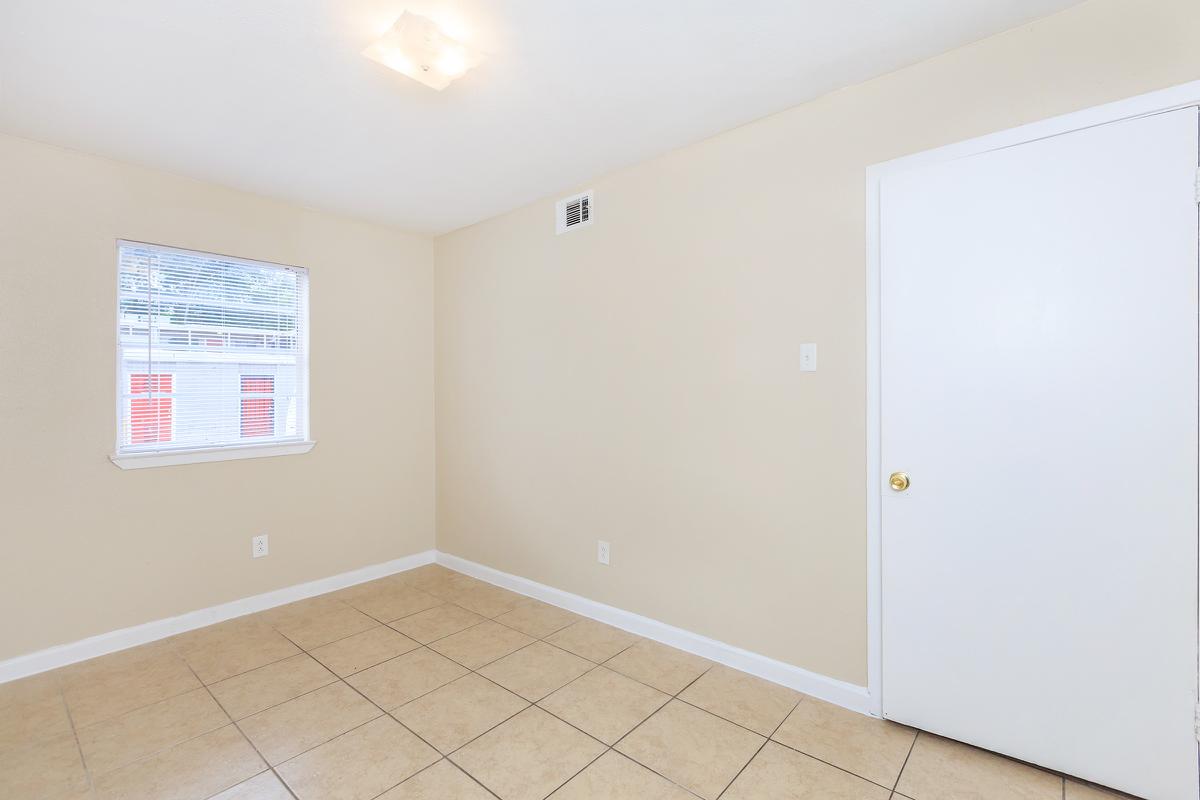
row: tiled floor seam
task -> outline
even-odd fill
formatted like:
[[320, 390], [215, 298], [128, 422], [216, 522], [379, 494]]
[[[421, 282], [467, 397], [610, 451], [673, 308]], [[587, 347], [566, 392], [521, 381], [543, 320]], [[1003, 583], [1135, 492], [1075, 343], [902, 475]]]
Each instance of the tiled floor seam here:
[[78, 732], [74, 719], [69, 706], [66, 701], [65, 692], [60, 686], [58, 690], [59, 699], [62, 703], [69, 722], [82, 768], [83, 768], [88, 790], [90, 793], [94, 788], [94, 782], [90, 768], [83, 754]]
[[[833, 763], [812, 754], [796, 748], [769, 737], [768, 741], [786, 749], [812, 759], [820, 762], [852, 776], [858, 778], [888, 791], [895, 791], [895, 787], [889, 787], [885, 785]], [[899, 773], [896, 780], [897, 787], [899, 782]]]
[[[919, 729], [917, 729], [901, 767], [891, 788], [893, 795], [897, 791], [900, 780], [911, 756], [921, 732]], [[1064, 795], [1063, 800], [1065, 800], [1065, 786], [1064, 789]]]
[[[477, 777], [471, 774], [466, 767], [453, 760], [451, 756], [466, 747], [472, 742], [504, 724], [512, 719], [516, 716], [526, 711], [531, 708], [535, 708], [549, 715], [602, 745], [605, 749], [582, 768], [572, 775], [565, 781], [554, 788], [546, 797], [548, 797], [558, 790], [577, 775], [609, 751], [613, 749], [613, 746], [601, 741], [591, 734], [559, 716], [535, 703], [529, 703], [526, 707], [484, 732], [458, 747], [450, 753], [446, 754], [446, 758], [457, 767], [470, 777], [476, 782], [482, 784]], [[511, 693], [507, 688], [486, 676], [473, 671], [477, 675], [502, 689]], [[578, 678], [563, 685], [568, 685]], [[596, 664], [593, 669], [601, 665]]]
[[[624, 753], [616, 749], [617, 745], [632, 734], [646, 722], [660, 712], [671, 700], [678, 699], [679, 694], [685, 691], [711, 669], [712, 664], [689, 682], [673, 695], [671, 695], [667, 701], [654, 712], [641, 721], [614, 742], [608, 749], [615, 752], [622, 757], [626, 758], [681, 789], [687, 793], [695, 797], [700, 797], [686, 787], [679, 784], [653, 767], [643, 763], [632, 756]], [[636, 679], [630, 677], [630, 680], [634, 680], [639, 683]], [[647, 687], [648, 684], [641, 684]]]
[[[274, 767], [240, 726], [232, 717], [207, 686], [201, 682], [205, 690], [229, 720], [229, 723], [234, 726], [242, 737], [255, 752], [261, 760], [266, 765], [266, 769], [261, 772], [242, 780], [241, 783], [267, 771], [271, 772], [288, 793], [294, 800], [299, 800], [291, 788], [276, 771]], [[233, 787], [226, 787], [208, 797], [213, 797]], [[199, 677], [188, 663], [188, 667], [199, 681]]]
[[[561, 722], [578, 731], [582, 734], [596, 741], [604, 747], [605, 749], [591, 761], [561, 784], [555, 787], [551, 792], [545, 796], [548, 797], [558, 790], [577, 775], [613, 748], [605, 743], [597, 739], [591, 734], [578, 727], [572, 723], [541, 707], [535, 702], [525, 701], [529, 704], [522, 709], [499, 723], [495, 725], [454, 749], [451, 753], [445, 754], [445, 758], [466, 774], [474, 781], [487, 789], [487, 787], [475, 776], [471, 774], [465, 766], [452, 759], [452, 755], [458, 752], [476, 740], [506, 723], [518, 715], [532, 708], [536, 708], [541, 711], [553, 717]], [[472, 673], [506, 691], [512, 693], [510, 690], [486, 676], [481, 674], [474, 670], [471, 670]], [[601, 665], [590, 662], [594, 664], [593, 669]], [[489, 793], [497, 796], [489, 788]], [[489, 665], [485, 664], [480, 667], [481, 669]], [[501, 658], [508, 657], [503, 655]], [[531, 646], [527, 644], [525, 647]], [[526, 648], [523, 647], [518, 650]], [[513, 651], [514, 653], [519, 651]]]
[[202, 800], [211, 800], [219, 795], [269, 772], [273, 774], [280, 782], [284, 789], [293, 800], [296, 800], [296, 796], [286, 784], [279, 777], [270, 766], [230, 787], [226, 787], [206, 796]]
[[342, 679], [330, 672], [334, 679], [320, 686], [300, 693], [281, 701], [257, 710], [238, 719], [234, 719], [230, 713], [212, 693], [210, 689], [209, 693], [230, 719], [235, 724], [257, 715], [276, 708], [294, 700], [307, 696], [323, 689], [327, 688]]
[[[633, 681], [639, 685], [660, 692], [663, 691], [633, 676], [627, 675], [619, 669], [608, 665], [633, 647], [644, 641], [656, 641], [630, 632], [634, 638], [633, 642], [611, 655], [604, 656], [601, 660], [594, 660], [582, 656], [552, 642], [547, 641], [548, 638], [553, 637], [565, 630], [586, 620], [598, 625], [605, 626], [605, 623], [583, 615], [575, 615], [575, 620], [552, 631], [545, 632], [542, 636], [532, 636], [519, 628], [498, 619], [519, 608], [529, 608], [522, 601], [513, 606], [493, 615], [484, 614], [467, 607], [459, 605], [452, 597], [445, 596], [414, 586], [439, 601], [440, 605], [415, 611], [390, 621], [383, 620], [360, 609], [352, 603], [338, 599], [337, 604], [351, 609], [369, 618], [373, 624], [367, 631], [375, 631], [381, 627], [388, 627], [407, 637], [405, 633], [391, 626], [408, 618], [421, 614], [434, 608], [439, 608], [452, 605], [483, 617], [467, 627], [426, 642], [420, 642], [416, 640], [417, 646], [407, 651], [354, 671], [345, 675], [329, 674], [329, 683], [274, 704], [265, 708], [256, 710], [253, 714], [246, 715], [241, 721], [288, 703], [311, 694], [321, 689], [330, 687], [334, 684], [340, 682], [344, 684], [374, 707], [379, 713], [367, 721], [334, 735], [315, 745], [280, 762], [280, 766], [311, 752], [341, 737], [349, 735], [365, 725], [380, 721], [380, 716], [387, 716], [403, 728], [432, 749], [434, 753], [438, 753], [441, 757], [433, 763], [407, 776], [393, 786], [387, 788], [371, 798], [374, 800], [410, 780], [436, 764], [443, 759], [448, 762], [444, 767], [448, 770], [458, 770], [462, 772], [474, 783], [479, 785], [489, 797], [498, 797], [495, 793], [451, 757], [480, 738], [488, 735], [498, 728], [511, 722], [513, 718], [523, 713], [531, 707], [536, 707], [543, 713], [574, 730], [585, 735], [590, 739], [596, 740], [596, 737], [574, 724], [540, 705], [547, 698], [569, 685], [595, 672], [597, 667], [604, 667]], [[581, 666], [587, 663], [587, 672], [568, 681], [561, 686], [553, 689], [537, 700], [532, 701], [517, 695], [525, 703], [520, 710], [460, 745], [458, 745], [448, 753], [443, 754], [434, 746], [398, 719], [394, 714], [403, 706], [436, 691], [455, 681], [449, 681], [418, 696], [406, 699], [405, 702], [388, 711], [349, 682], [362, 673], [373, 668], [404, 657], [411, 654], [420, 652], [420, 648], [425, 648], [428, 652], [436, 654], [450, 662], [456, 664], [464, 670], [463, 674], [454, 680], [460, 680], [467, 675], [476, 675], [488, 682], [512, 694], [517, 694], [496, 681], [481, 674], [481, 670], [487, 669], [498, 662], [529, 648], [539, 642], [550, 645], [557, 652], [570, 654], [582, 660], [577, 663]], [[82, 767], [83, 776], [86, 781], [90, 791], [94, 791], [95, 782], [92, 774], [92, 770], [84, 756], [81, 743], [85, 735], [81, 737], [82, 731], [89, 731], [95, 726], [122, 719], [134, 713], [186, 695], [193, 692], [198, 688], [203, 688], [225, 716], [227, 720], [214, 730], [220, 730], [226, 725], [232, 724], [238, 732], [262, 761], [266, 765], [264, 769], [254, 775], [240, 778], [234, 787], [254, 778], [264, 778], [263, 773], [270, 771], [279, 782], [288, 796], [293, 798], [297, 797], [291, 786], [288, 785], [276, 771], [276, 767], [269, 764], [256, 745], [249, 738], [241, 727], [240, 722], [232, 719], [232, 715], [216, 697], [213, 689], [216, 685], [279, 663], [302, 653], [306, 654], [327, 669], [321, 660], [313, 656], [313, 652], [329, 645], [344, 641], [365, 632], [366, 631], [357, 631], [346, 636], [342, 636], [329, 642], [324, 642], [319, 645], [315, 645], [310, 648], [301, 647], [296, 641], [270, 623], [263, 621], [263, 629], [269, 629], [295, 647], [297, 651], [281, 658], [272, 660], [247, 670], [223, 677], [218, 681], [214, 681], [210, 684], [201, 680], [181, 650], [179, 644], [174, 642], [169, 643], [164, 649], [173, 659], [177, 659], [184, 664], [186, 668], [197, 682], [198, 685], [179, 692], [174, 693], [146, 704], [122, 711], [117, 714], [92, 722], [81, 729], [76, 725], [75, 720], [76, 715], [72, 713], [71, 707], [67, 700], [68, 694], [60, 681], [57, 689], [58, 701], [62, 703], [68, 718], [79, 762]], [[620, 743], [640, 729], [645, 724], [663, 711], [663, 708], [673, 700], [679, 700], [681, 704], [721, 720], [735, 727], [763, 738], [762, 742], [757, 748], [754, 753], [736, 772], [726, 785], [715, 796], [719, 798], [725, 797], [737, 781], [745, 775], [751, 764], [761, 757], [768, 742], [772, 742], [788, 751], [799, 754], [846, 774], [880, 787], [884, 790], [888, 791], [890, 800], [906, 800], [905, 796], [898, 792], [898, 786], [907, 770], [907, 764], [912, 763], [911, 758], [915, 751], [915, 747], [924, 731], [916, 730], [913, 736], [906, 754], [891, 786], [889, 787], [846, 768], [833, 764], [796, 747], [784, 743], [774, 739], [784, 724], [796, 711], [800, 704], [806, 701], [807, 695], [799, 694], [799, 698], [769, 734], [764, 737], [762, 733], [734, 720], [726, 718], [723, 714], [708, 709], [680, 697], [693, 685], [712, 669], [713, 664], [709, 663], [702, 672], [690, 681], [678, 691], [666, 697], [665, 702], [640, 721], [624, 734], [616, 738], [612, 745], [598, 740], [603, 749], [599, 754], [553, 789], [547, 796], [553, 795], [590, 768], [600, 759], [604, 758], [609, 752], [616, 749]], [[531, 638], [528, 643], [521, 645], [514, 650], [473, 668], [438, 651], [432, 646], [445, 639], [483, 624], [486, 620], [496, 622], [502, 627], [520, 633]], [[185, 744], [203, 736], [211, 734], [212, 730], [196, 735], [172, 744], [164, 748], [158, 748], [154, 752], [143, 755], [116, 769], [123, 769], [134, 764], [139, 764], [150, 759], [161, 756], [165, 752]], [[319, 632], [326, 629], [330, 633], [338, 633], [345, 628], [337, 627], [331, 627], [332, 622], [328, 625], [320, 623], [310, 627], [306, 625], [309, 619], [315, 620], [320, 615], [297, 616], [294, 629], [297, 635], [301, 635], [300, 625], [304, 624], [308, 629]], [[620, 755], [613, 757], [627, 758], [653, 774], [666, 780], [686, 793], [690, 797], [695, 796], [694, 792], [676, 783], [649, 766], [642, 764], [636, 759], [616, 751]], [[529, 629], [541, 633], [536, 620], [540, 619], [535, 611], [528, 614], [513, 617], [513, 621], [519, 624], [526, 624], [521, 620], [532, 621]], [[229, 643], [232, 655], [239, 656], [244, 654], [257, 655], [251, 646], [239, 649], [239, 644], [235, 639]], [[1028, 765], [1046, 772], [1052, 772], [1060, 781], [1060, 800], [1066, 800], [1065, 783], [1067, 776], [1032, 765]], [[488, 582], [466, 576], [470, 580], [494, 587], [500, 591], [512, 591]], [[644, 676], [651, 680], [655, 680], [661, 683], [658, 672], [647, 672], [643, 670]], [[208, 797], [212, 798], [233, 787], [227, 787]], [[521, 597], [525, 600], [540, 604], [537, 598]], [[127, 694], [136, 697], [143, 691], [139, 688], [138, 692], [131, 691]], [[750, 724], [759, 724], [759, 720], [751, 718], [746, 721]], [[481, 593], [483, 599], [492, 600], [486, 593]], [[351, 652], [358, 653], [364, 651], [352, 647]], [[541, 685], [552, 685], [555, 680], [551, 680]], [[469, 652], [466, 656], [459, 656], [471, 661]], [[539, 658], [534, 658], [533, 663], [540, 663]], [[545, 677], [536, 677], [540, 681], [545, 681]], [[551, 603], [545, 605], [561, 608]], [[252, 687], [258, 685], [256, 682], [248, 685]], [[116, 770], [106, 770], [105, 775]], [[460, 591], [457, 596], [465, 596]], [[226, 658], [223, 663], [231, 663]], [[145, 688], [153, 688], [149, 683]], [[466, 573], [454, 573], [462, 576]], [[1028, 762], [1016, 762], [1024, 765]], [[592, 724], [585, 719], [585, 724]], [[499, 733], [495, 738], [502, 738]], [[589, 643], [585, 637], [584, 644]], [[486, 654], [487, 647], [482, 648]], [[554, 774], [556, 781], [559, 775]], [[529, 661], [528, 656], [523, 663]], [[84, 712], [82, 705], [79, 710]], [[553, 620], [553, 615], [547, 614]], [[223, 655], [219, 651], [216, 655]], [[546, 674], [553, 675], [553, 671]], [[537, 694], [537, 692], [530, 692], [530, 694]], [[480, 606], [486, 606], [485, 602]], [[544, 651], [547, 655], [550, 651]], [[661, 673], [664, 677], [667, 673]], [[617, 626], [606, 626], [612, 628]], [[502, 641], [505, 636], [501, 636]], [[368, 647], [366, 652], [370, 652]], [[627, 688], [632, 689], [631, 685]], [[664, 691], [662, 694], [667, 695]]]
[[[432, 764], [431, 764], [426, 767], [419, 770], [411, 775], [407, 776], [405, 779], [394, 785], [389, 787], [382, 792], [375, 796], [376, 797], [371, 799], [374, 800], [380, 796], [389, 792], [393, 789], [414, 777], [422, 772], [427, 769], [435, 765], [443, 759], [451, 762], [455, 767], [459, 769], [465, 774], [473, 781], [478, 784], [486, 791], [494, 797], [497, 797], [497, 800], [502, 800], [498, 796], [485, 786], [472, 775], [455, 762], [449, 760], [449, 754], [442, 753], [439, 749], [430, 742], [423, 737], [417, 732], [397, 718], [390, 712], [384, 710], [383, 715], [388, 717], [398, 724], [403, 728], [419, 739], [422, 742], [432, 749], [436, 753], [439, 755], [439, 759]], [[350, 688], [356, 692], [366, 700], [374, 705], [382, 711], [381, 707], [377, 704], [372, 701], [364, 694], [355, 687], [347, 683], [346, 685], [350, 686]], [[503, 724], [513, 717], [510, 717], [498, 724]], [[469, 671], [468, 674], [472, 674]], [[430, 691], [436, 691], [436, 689]], [[522, 709], [523, 712], [526, 709]], [[374, 718], [378, 720], [378, 717]], [[345, 732], [349, 734], [349, 731]], [[483, 732], [487, 734], [487, 731]], [[447, 685], [446, 683], [442, 686]], [[342, 733], [338, 736], [343, 735]], [[521, 713], [520, 711], [516, 713]], [[333, 738], [338, 738], [337, 736]], [[414, 698], [414, 700], [416, 699], [418, 698]], [[479, 734], [482, 736], [483, 734]], [[440, 688], [442, 687], [437, 687]], [[425, 695], [420, 695], [423, 696]], [[413, 701], [408, 701], [411, 702]], [[401, 704], [404, 705], [406, 704]], [[375, 720], [370, 720], [373, 721]]]
[[769, 743], [773, 741], [772, 737], [775, 735], [786, 720], [795, 710], [804, 699], [804, 695], [802, 695], [783, 717], [755, 752], [753, 756], [743, 765], [717, 796], [717, 800], [720, 800], [741, 775], [758, 756], [766, 746]]
[[591, 766], [602, 757], [612, 750], [611, 746], [605, 744], [605, 749], [594, 758], [566, 779], [543, 797], [542, 800], [548, 798], [580, 774]]
[[[141, 755], [136, 758], [112, 768], [96, 775], [96, 777], [101, 777], [137, 764], [141, 763], [188, 743], [235, 723], [229, 716], [227, 711], [217, 702], [218, 709], [226, 716], [227, 721], [218, 726], [180, 740]], [[84, 768], [88, 775], [90, 784], [94, 785], [94, 781], [92, 775], [92, 771], [87, 762], [87, 758], [83, 756], [81, 744], [78, 739], [78, 734], [76, 731], [76, 741]], [[93, 724], [85, 727], [84, 730], [103, 723], [119, 719], [127, 714], [123, 714]], [[191, 689], [189, 692], [199, 691], [207, 688], [203, 686], [197, 689]], [[173, 699], [183, 695], [175, 695], [165, 700]], [[140, 709], [125, 713], [133, 713]], [[148, 706], [140, 708], [147, 708]], [[212, 699], [216, 702], [215, 698]]]
[[[117, 714], [93, 721], [87, 725], [77, 728], [77, 730], [85, 730], [99, 724], [115, 720], [134, 712], [140, 711], [163, 702], [174, 699], [206, 686], [201, 680], [200, 685], [165, 696], [152, 702], [130, 708]], [[195, 675], [193, 671], [184, 659], [179, 659]], [[70, 704], [66, 703], [69, 716], [70, 714]], [[65, 702], [65, 689], [62, 693]], [[72, 726], [75, 727], [74, 722], [72, 716]]]
[[[511, 690], [508, 689], [495, 681], [492, 680], [486, 676], [481, 674], [479, 670], [483, 669], [492, 664], [505, 658], [529, 647], [538, 642], [542, 642], [558, 649], [576, 656], [582, 658], [592, 664], [594, 666], [589, 670], [587, 674], [593, 671], [597, 667], [604, 667], [607, 669], [611, 669], [610, 667], [606, 667], [607, 662], [618, 657], [622, 653], [638, 644], [638, 640], [632, 643], [616, 653], [611, 656], [602, 662], [596, 662], [578, 655], [579, 654], [572, 653], [564, 648], [559, 647], [549, 642], [545, 642], [545, 637], [540, 639], [534, 638], [534, 641], [520, 647], [515, 650], [508, 653], [479, 666], [479, 667], [473, 669], [462, 663], [458, 661], [456, 661], [452, 658], [443, 654], [429, 646], [436, 642], [462, 632], [478, 626], [479, 625], [483, 624], [484, 621], [488, 621], [490, 619], [485, 617], [486, 618], [482, 621], [475, 624], [456, 632], [451, 634], [447, 634], [447, 636], [440, 637], [439, 639], [433, 640], [426, 644], [421, 646], [425, 647], [458, 665], [463, 668], [468, 670], [468, 674], [474, 674], [478, 675], [486, 680], [502, 689], [511, 693]], [[696, 705], [695, 705], [680, 697], [680, 695], [684, 692], [694, 683], [710, 670], [712, 669], [712, 665], [708, 666], [703, 672], [691, 681], [676, 693], [673, 695], [671, 695], [671, 699], [675, 699], [689, 706], [697, 709], [706, 713], [711, 714], [742, 729], [759, 736], [764, 735], [756, 731], [746, 727], [735, 721], [726, 719], [720, 715]], [[370, 698], [365, 695], [356, 688], [349, 684], [346, 680], [347, 678], [371, 668], [380, 664], [376, 664], [371, 667], [367, 667], [355, 673], [353, 673], [344, 677], [338, 675], [338, 680], [339, 680], [349, 686], [366, 699], [382, 711], [382, 713], [395, 719], [397, 722], [401, 722], [394, 716], [393, 712], [395, 711], [404, 705], [413, 702], [419, 698], [438, 690], [443, 687], [437, 687], [417, 697], [412, 698], [407, 701], [399, 706], [390, 710], [390, 711], [382, 709], [379, 705], [370, 700]], [[807, 757], [813, 758], [839, 770], [846, 773], [854, 776], [863, 780], [866, 780], [874, 785], [879, 786], [882, 788], [894, 791], [896, 787], [891, 787], [883, 786], [860, 775], [851, 771], [825, 761], [824, 760], [812, 755], [788, 746], [780, 742], [774, 742], [786, 748], [795, 752], [801, 753]], [[545, 699], [545, 696], [539, 700], [532, 702], [527, 707], [520, 712], [516, 713], [521, 713], [529, 707], [531, 706], [535, 706], [541, 710], [545, 712], [550, 714], [561, 721], [575, 729], [594, 739], [595, 737], [566, 720], [561, 718], [539, 705], [541, 701]], [[487, 730], [481, 733], [477, 736], [472, 738], [472, 739], [460, 746], [450, 753], [443, 753], [435, 747], [434, 746], [434, 750], [445, 757], [449, 759], [451, 753], [455, 752], [468, 744], [478, 738], [479, 738], [497, 727], [503, 724], [509, 720], [517, 714], [511, 716], [493, 726]], [[631, 734], [636, 730], [649, 719], [659, 712], [662, 707], [661, 707], [655, 711], [654, 714], [649, 715], [646, 719], [640, 722], [629, 731], [621, 737], [612, 745], [608, 745], [602, 742], [600, 743], [605, 745], [608, 749], [612, 749], [622, 740]], [[796, 705], [792, 707], [792, 708], [776, 727], [770, 736], [766, 737], [766, 741], [776, 741], [772, 738], [774, 735], [782, 725], [783, 721], [786, 721], [788, 714], [789, 716], [794, 710], [796, 706], [798, 706], [800, 701], [798, 701]], [[325, 688], [331, 684], [326, 684], [326, 685], [302, 694], [297, 696], [297, 698], [291, 698], [288, 700], [270, 707], [271, 708], [277, 707], [277, 706], [290, 701], [304, 696], [320, 689], [321, 688]], [[630, 676], [625, 676], [644, 686], [648, 686], [648, 687], [657, 691], [661, 691], [652, 686], [650, 686], [637, 679]], [[463, 767], [456, 762], [452, 761], [455, 765], [469, 775], [471, 774]], [[298, 647], [300, 646], [281, 632], [279, 632], [281, 636], [283, 636]], [[642, 764], [635, 759], [631, 759], [640, 765], [648, 769], [654, 770], [646, 765]], [[504, 623], [496, 623], [501, 625], [512, 630], [518, 630], [510, 626], [504, 625]], [[302, 651], [312, 657], [311, 651], [301, 648]], [[756, 751], [755, 756], [760, 752], [763, 746], [767, 743], [765, 741], [761, 747], [760, 745], [759, 751]], [[407, 652], [409, 653], [416, 652], [419, 648], [415, 648]], [[568, 685], [579, 679], [577, 678], [563, 685]], [[553, 635], [559, 631], [554, 632], [546, 635], [547, 637]], [[387, 659], [384, 661], [379, 663], [381, 664], [394, 659]], [[254, 713], [263, 713], [261, 712], [269, 709], [263, 709]], [[559, 629], [560, 631], [571, 626], [569, 625]], [[399, 658], [408, 653], [406, 653], [393, 658]], [[743, 765], [743, 771], [750, 762], [747, 762], [747, 765]], [[898, 785], [899, 779], [899, 774], [897, 777], [897, 781], [896, 785]], [[414, 735], [418, 735], [418, 738], [422, 738], [420, 736], [413, 731]], [[474, 776], [470, 776], [474, 780], [478, 781]], [[639, 637], [639, 641], [645, 638], [643, 637]], [[316, 647], [322, 647], [326, 645], [323, 644]], [[433, 745], [427, 742], [425, 743], [428, 744], [432, 747]], [[725, 790], [722, 791], [722, 795], [727, 788], [728, 790], [728, 785]], [[407, 729], [411, 731], [407, 726], [403, 726]], [[427, 740], [421, 739], [424, 743]], [[349, 636], [347, 637], [343, 637], [343, 639], [351, 637]], [[356, 634], [351, 634], [351, 636], [358, 635]], [[457, 680], [461, 680], [461, 677], [456, 679]], [[733, 780], [736, 780], [736, 774]], [[323, 742], [320, 744], [324, 744], [327, 742]], [[404, 617], [400, 617], [402, 618], [397, 619], [404, 619]], [[489, 621], [496, 621], [492, 619]], [[342, 641], [340, 639], [335, 641]], [[239, 726], [239, 730], [241, 730], [240, 725]], [[910, 754], [911, 752], [911, 745], [910, 747]], [[741, 772], [739, 769], [739, 776]], [[655, 772], [656, 775], [660, 773]], [[416, 613], [422, 613], [420, 612], [413, 612]], [[471, 613], [477, 613], [476, 611]], [[508, 612], [502, 612], [503, 614]], [[412, 614], [407, 616], [413, 616]], [[588, 619], [586, 616], [584, 619]], [[575, 622], [570, 624], [576, 624]], [[315, 646], [313, 649], [317, 649]], [[526, 698], [520, 698], [524, 700]], [[224, 710], [223, 706], [221, 710]], [[914, 745], [915, 743], [915, 737], [914, 739]], [[906, 758], [906, 764], [907, 762], [907, 756]], [[732, 780], [730, 784], [732, 786]], [[479, 616], [484, 616], [483, 614]], [[330, 644], [329, 642], [325, 644]], [[275, 661], [271, 663], [276, 663]], [[618, 674], [623, 674], [622, 672]], [[448, 684], [443, 684], [444, 686]], [[666, 705], [664, 702], [664, 707]], [[336, 736], [332, 738], [337, 738]], [[684, 786], [680, 788], [685, 788]], [[562, 687], [558, 687], [561, 689]], [[670, 702], [669, 700], [666, 702]], [[553, 694], [553, 692], [550, 693]]]

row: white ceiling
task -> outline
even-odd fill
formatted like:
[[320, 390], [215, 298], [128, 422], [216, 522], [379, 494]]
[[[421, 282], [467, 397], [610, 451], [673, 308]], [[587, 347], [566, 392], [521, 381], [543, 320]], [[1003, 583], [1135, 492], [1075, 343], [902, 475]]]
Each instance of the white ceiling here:
[[[1069, 6], [1074, 0], [605, 0], [0, 0], [0, 131], [95, 153], [421, 232], [440, 234], [577, 185], [610, 171]], [[468, 42], [490, 54], [482, 65], [439, 94], [363, 58], [359, 52], [405, 9], [452, 20], [469, 32]]]

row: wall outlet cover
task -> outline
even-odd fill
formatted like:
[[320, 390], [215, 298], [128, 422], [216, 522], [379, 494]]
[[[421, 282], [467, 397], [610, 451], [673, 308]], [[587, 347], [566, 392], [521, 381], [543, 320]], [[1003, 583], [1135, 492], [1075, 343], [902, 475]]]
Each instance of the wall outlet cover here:
[[268, 537], [266, 534], [252, 537], [252, 558], [258, 558], [267, 556], [269, 552]]
[[597, 556], [598, 562], [604, 565], [608, 565], [610, 562], [610, 546], [609, 542], [600, 540], [602, 541], [598, 541]]

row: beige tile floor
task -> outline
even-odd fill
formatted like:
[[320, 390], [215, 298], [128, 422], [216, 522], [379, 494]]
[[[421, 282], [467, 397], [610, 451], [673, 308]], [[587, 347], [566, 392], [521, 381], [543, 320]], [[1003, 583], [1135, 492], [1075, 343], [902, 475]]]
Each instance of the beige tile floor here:
[[429, 566], [0, 686], [0, 798], [7, 800], [391, 800], [717, 800], [1100, 800], [1117, 797], [1057, 775], [925, 733], [859, 715], [733, 670], [435, 566]]

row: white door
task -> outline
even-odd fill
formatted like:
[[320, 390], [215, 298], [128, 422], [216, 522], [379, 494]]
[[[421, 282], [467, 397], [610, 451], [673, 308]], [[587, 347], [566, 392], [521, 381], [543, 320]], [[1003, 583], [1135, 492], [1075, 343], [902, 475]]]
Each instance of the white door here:
[[[1197, 109], [1190, 108], [1083, 130], [973, 156], [885, 175], [880, 194], [881, 297], [882, 701], [886, 717], [1155, 800], [1196, 800], [1198, 783], [1195, 714], [1197, 679]], [[897, 492], [888, 487], [890, 472], [907, 472], [910, 488]]]

